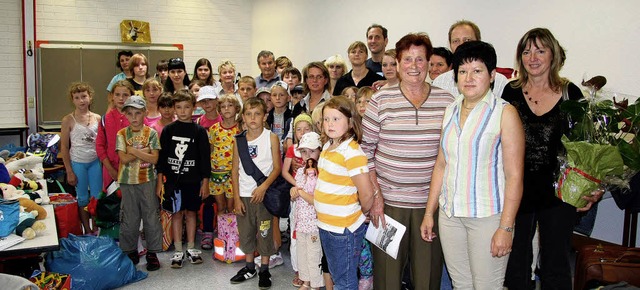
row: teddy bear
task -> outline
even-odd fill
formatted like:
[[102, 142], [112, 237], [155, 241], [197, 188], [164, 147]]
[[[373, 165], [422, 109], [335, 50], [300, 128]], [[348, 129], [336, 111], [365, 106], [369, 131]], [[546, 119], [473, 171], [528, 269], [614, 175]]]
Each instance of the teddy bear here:
[[42, 220], [46, 219], [47, 214], [46, 210], [42, 206], [37, 205], [34, 201], [27, 199], [19, 199], [21, 211], [19, 217], [19, 222], [16, 228], [16, 234], [28, 240], [35, 238], [39, 234], [46, 230], [46, 224]]

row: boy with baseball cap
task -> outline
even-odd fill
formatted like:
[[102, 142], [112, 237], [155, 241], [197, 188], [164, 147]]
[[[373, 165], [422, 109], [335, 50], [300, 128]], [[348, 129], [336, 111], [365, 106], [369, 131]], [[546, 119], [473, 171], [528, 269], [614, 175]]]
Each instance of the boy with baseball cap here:
[[142, 218], [148, 251], [146, 255], [148, 272], [157, 270], [161, 267], [156, 253], [162, 251], [162, 230], [158, 212], [159, 204], [155, 192], [156, 179], [155, 166], [158, 160], [160, 145], [157, 132], [144, 124], [144, 119], [146, 115], [146, 102], [141, 96], [135, 95], [127, 99], [123, 107], [123, 111], [130, 125], [118, 131], [116, 138], [116, 150], [120, 159], [118, 174], [118, 180], [122, 194], [121, 208], [122, 214], [119, 237], [121, 250], [127, 254], [135, 265], [139, 262], [137, 249], [140, 221]]

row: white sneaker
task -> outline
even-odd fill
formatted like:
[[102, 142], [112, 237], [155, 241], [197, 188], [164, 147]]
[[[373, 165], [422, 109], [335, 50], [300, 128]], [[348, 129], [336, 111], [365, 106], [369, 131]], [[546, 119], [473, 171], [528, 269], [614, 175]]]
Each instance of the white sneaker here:
[[184, 253], [179, 251], [176, 251], [173, 255], [171, 259], [171, 267], [174, 268], [182, 268], [184, 259]]
[[201, 251], [196, 249], [188, 249], [187, 252], [187, 257], [189, 260], [191, 264], [199, 264], [203, 263], [203, 260], [200, 255], [201, 255]]
[[[270, 255], [269, 263], [269, 267], [270, 269], [280, 265], [284, 264], [284, 261], [282, 256], [280, 252], [277, 252], [277, 253], [271, 256]], [[261, 265], [261, 256], [258, 256], [254, 258], [254, 262], [259, 268]]]

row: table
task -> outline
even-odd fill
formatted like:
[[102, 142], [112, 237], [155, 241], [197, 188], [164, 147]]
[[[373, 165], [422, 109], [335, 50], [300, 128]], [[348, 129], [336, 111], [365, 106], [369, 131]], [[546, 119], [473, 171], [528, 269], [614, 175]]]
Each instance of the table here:
[[0, 135], [10, 135], [8, 136], [19, 135], [20, 137], [20, 145], [22, 148], [27, 137], [26, 133], [29, 128], [30, 127], [25, 124], [1, 124], [0, 127]]
[[43, 220], [47, 227], [45, 231], [32, 240], [26, 240], [7, 249], [0, 251], [0, 272], [19, 275], [25, 277], [30, 276], [34, 269], [39, 269], [40, 255], [44, 252], [59, 250], [59, 243], [54, 210], [53, 205], [43, 205], [47, 213], [47, 218]]

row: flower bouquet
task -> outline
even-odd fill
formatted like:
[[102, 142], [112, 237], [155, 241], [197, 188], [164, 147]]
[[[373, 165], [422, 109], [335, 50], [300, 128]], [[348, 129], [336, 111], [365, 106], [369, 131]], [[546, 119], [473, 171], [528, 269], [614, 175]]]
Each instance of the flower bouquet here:
[[567, 100], [562, 103], [561, 108], [568, 115], [570, 122], [569, 134], [562, 137], [562, 142], [565, 148], [565, 155], [559, 157], [560, 161], [560, 171], [556, 186], [556, 195], [565, 202], [579, 208], [584, 206], [589, 202], [581, 198], [591, 194], [594, 190], [611, 186], [620, 187], [628, 187], [630, 178], [640, 170], [640, 145], [637, 134], [640, 130], [640, 102], [628, 106], [628, 99], [617, 103], [614, 96], [613, 100], [600, 100], [596, 94], [606, 83], [606, 79], [600, 75], [582, 83], [588, 89], [585, 99], [579, 101]]

